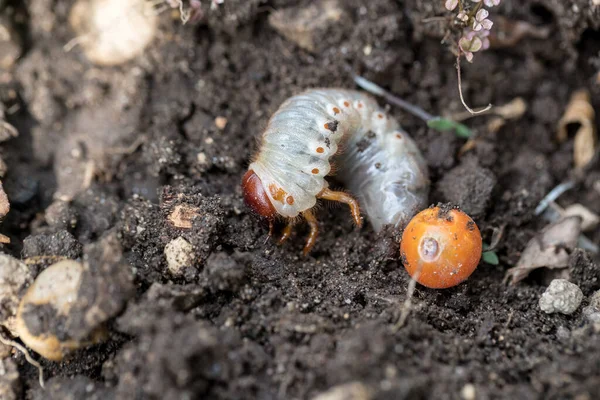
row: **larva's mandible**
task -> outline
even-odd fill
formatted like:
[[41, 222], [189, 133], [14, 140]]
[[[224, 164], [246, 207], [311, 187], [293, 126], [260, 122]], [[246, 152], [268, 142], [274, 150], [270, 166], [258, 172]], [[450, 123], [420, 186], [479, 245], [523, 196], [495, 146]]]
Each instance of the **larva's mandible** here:
[[[256, 212], [272, 221], [278, 215], [290, 220], [284, 231], [282, 241], [289, 237], [294, 222], [300, 214], [309, 223], [311, 230], [305, 249], [305, 254], [313, 247], [318, 231], [317, 222], [311, 210], [319, 199], [338, 201], [349, 205], [354, 219], [359, 226], [362, 222], [358, 204], [363, 208], [375, 231], [380, 231], [384, 225], [404, 226], [416, 212], [426, 205], [429, 185], [427, 166], [420, 152], [408, 134], [402, 130], [396, 120], [388, 116], [370, 96], [357, 91], [334, 89], [318, 89], [308, 91], [287, 100], [272, 117], [262, 137], [262, 144], [255, 160], [251, 163], [242, 183], [246, 203]], [[332, 162], [336, 164], [337, 176], [351, 193], [357, 197], [358, 203], [350, 194], [330, 190], [325, 178], [331, 171]]]

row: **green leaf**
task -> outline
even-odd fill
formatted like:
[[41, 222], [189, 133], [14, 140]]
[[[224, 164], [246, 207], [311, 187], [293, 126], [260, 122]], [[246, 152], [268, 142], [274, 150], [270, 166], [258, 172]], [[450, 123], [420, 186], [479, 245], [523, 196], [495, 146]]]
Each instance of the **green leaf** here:
[[457, 136], [464, 138], [470, 138], [472, 135], [472, 131], [466, 125], [458, 123], [456, 123], [455, 126], [455, 131]]
[[431, 128], [443, 132], [455, 129], [456, 124], [454, 121], [440, 117], [436, 117], [427, 121], [427, 125]]
[[499, 263], [499, 259], [497, 255], [494, 251], [486, 251], [482, 253], [482, 257], [483, 261], [489, 264], [494, 265], [498, 265]]

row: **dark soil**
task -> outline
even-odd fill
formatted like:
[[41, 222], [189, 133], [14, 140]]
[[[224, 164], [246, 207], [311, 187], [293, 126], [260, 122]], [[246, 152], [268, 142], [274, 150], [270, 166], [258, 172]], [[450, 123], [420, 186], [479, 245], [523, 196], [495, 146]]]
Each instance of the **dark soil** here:
[[[490, 116], [466, 121], [478, 134], [475, 147], [463, 154], [464, 139], [427, 129], [422, 122], [394, 108], [389, 109], [421, 146], [433, 178], [430, 203], [454, 202], [472, 215], [489, 244], [494, 229], [504, 229], [497, 251], [501, 264], [493, 266], [483, 263], [467, 282], [448, 290], [430, 290], [418, 285], [406, 326], [394, 331], [410, 280], [399, 260], [398, 231], [378, 236], [368, 226], [356, 230], [346, 208], [319, 207], [320, 237], [309, 258], [300, 255], [308, 229], [302, 225], [282, 247], [267, 238], [268, 228], [243, 205], [240, 182], [268, 118], [287, 97], [314, 86], [354, 88], [348, 67], [435, 114], [464, 112], [458, 96], [454, 55], [440, 41], [440, 23], [422, 21], [443, 13], [443, 1], [341, 0], [342, 18], [315, 29], [311, 51], [301, 48], [268, 23], [274, 10], [308, 6], [313, 1], [271, 0], [227, 0], [214, 11], [203, 1], [204, 17], [196, 24], [183, 25], [169, 10], [161, 15], [160, 34], [142, 56], [120, 67], [102, 68], [91, 65], [78, 47], [67, 53], [63, 46], [74, 37], [66, 20], [72, 0], [10, 0], [25, 51], [12, 70], [1, 75], [0, 99], [21, 136], [2, 144], [1, 154], [9, 169], [3, 183], [13, 208], [1, 228], [13, 240], [3, 251], [23, 258], [41, 256], [84, 258], [84, 247], [100, 253], [100, 241], [112, 236], [124, 254], [120, 263], [97, 268], [112, 277], [105, 286], [97, 278], [90, 299], [115, 295], [112, 310], [124, 300], [113, 265], [130, 266], [136, 289], [121, 314], [109, 321], [109, 341], [78, 351], [60, 364], [41, 360], [48, 380], [46, 391], [37, 386], [37, 371], [16, 353], [25, 399], [306, 399], [341, 383], [362, 382], [376, 399], [471, 398], [473, 386], [477, 399], [594, 399], [600, 392], [600, 338], [579, 311], [570, 316], [542, 313], [537, 303], [547, 284], [547, 271], [537, 271], [515, 286], [503, 285], [504, 272], [515, 264], [528, 241], [546, 224], [532, 212], [551, 187], [573, 176], [578, 186], [558, 200], [563, 206], [578, 202], [600, 214], [600, 162], [597, 157], [583, 177], [573, 174], [573, 140], [556, 142], [556, 125], [574, 89], [588, 87], [595, 109], [600, 111], [600, 10], [588, 0], [551, 0], [505, 1], [492, 14], [551, 28], [548, 39], [524, 38], [518, 45], [477, 54], [472, 65], [463, 62], [463, 87], [471, 105], [504, 104], [519, 96], [529, 105], [526, 114], [492, 133], [487, 128]], [[587, 297], [600, 287], [597, 258], [576, 249], [568, 271]], [[196, 261], [189, 272], [176, 277], [169, 274], [164, 254], [165, 245], [180, 235], [195, 247]], [[168, 218], [179, 204], [197, 211], [190, 228], [177, 228]], [[94, 178], [88, 188], [78, 184], [89, 161], [94, 164]], [[228, 119], [224, 129], [216, 128], [216, 117]], [[587, 234], [599, 244], [599, 229]], [[42, 257], [31, 268], [46, 268]]]

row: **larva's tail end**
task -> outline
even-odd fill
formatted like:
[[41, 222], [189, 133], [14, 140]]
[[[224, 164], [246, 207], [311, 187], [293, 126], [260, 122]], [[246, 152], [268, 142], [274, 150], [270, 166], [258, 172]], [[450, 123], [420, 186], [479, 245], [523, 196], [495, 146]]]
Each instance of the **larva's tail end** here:
[[277, 213], [270, 200], [268, 197], [260, 179], [253, 170], [248, 170], [242, 180], [242, 189], [246, 205], [259, 215], [266, 218], [271, 221], [276, 217]]

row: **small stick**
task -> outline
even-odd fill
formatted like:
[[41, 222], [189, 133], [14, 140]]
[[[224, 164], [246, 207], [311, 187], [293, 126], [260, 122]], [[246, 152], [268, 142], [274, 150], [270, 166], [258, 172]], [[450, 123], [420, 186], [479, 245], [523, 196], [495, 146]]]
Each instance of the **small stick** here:
[[558, 185], [554, 188], [542, 199], [538, 205], [535, 210], [535, 215], [539, 215], [548, 208], [549, 205], [560, 197], [564, 193], [569, 190], [575, 187], [575, 182], [570, 180], [562, 183]]
[[383, 97], [388, 102], [401, 108], [426, 122], [434, 118], [435, 117], [419, 107], [408, 102], [396, 96], [374, 83], [362, 77], [352, 73], [353, 80], [361, 88], [375, 95]]
[[[575, 182], [571, 180], [559, 184], [555, 187], [543, 198], [535, 209], [534, 214], [537, 216], [541, 214], [542, 218], [552, 223], [556, 221], [560, 218], [560, 214], [557, 209], [552, 207], [555, 201], [563, 194], [576, 186]], [[589, 251], [595, 254], [600, 253], [600, 247], [593, 242], [586, 236], [584, 234], [580, 234], [578, 238], [578, 247]]]
[[37, 368], [39, 372], [39, 376], [38, 377], [40, 386], [44, 389], [44, 384], [43, 369], [41, 365], [35, 360], [31, 357], [28, 351], [25, 347], [14, 341], [10, 340], [6, 338], [0, 333], [0, 341], [4, 344], [15, 348], [22, 352], [29, 363]]

